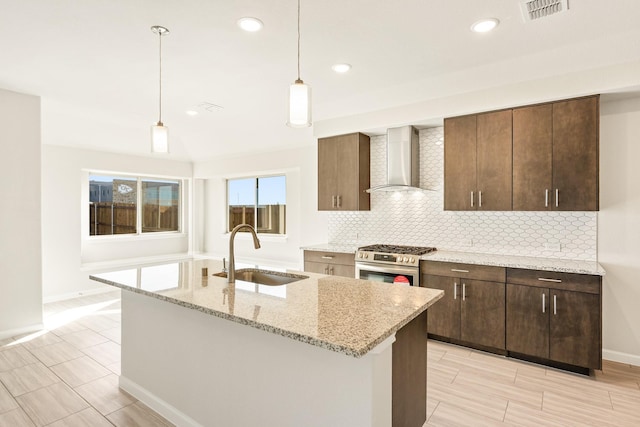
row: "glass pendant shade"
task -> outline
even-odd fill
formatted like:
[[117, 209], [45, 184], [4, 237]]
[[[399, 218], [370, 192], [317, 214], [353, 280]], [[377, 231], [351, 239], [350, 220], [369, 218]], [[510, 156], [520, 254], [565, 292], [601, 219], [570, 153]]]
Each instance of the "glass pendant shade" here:
[[168, 138], [168, 127], [164, 126], [162, 122], [159, 122], [151, 127], [151, 131], [152, 153], [169, 153]]
[[287, 125], [291, 127], [307, 127], [311, 126], [312, 119], [311, 116], [311, 88], [302, 81], [298, 79], [290, 86], [289, 107], [289, 118]]

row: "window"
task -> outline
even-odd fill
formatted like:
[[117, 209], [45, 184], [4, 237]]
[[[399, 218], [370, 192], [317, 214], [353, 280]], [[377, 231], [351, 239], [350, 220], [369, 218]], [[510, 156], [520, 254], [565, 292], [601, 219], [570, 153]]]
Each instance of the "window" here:
[[181, 186], [179, 180], [169, 180], [135, 177], [89, 174], [89, 220], [90, 235], [137, 234], [139, 233], [179, 231], [180, 191]]
[[286, 179], [284, 175], [275, 176], [244, 178], [227, 180], [228, 222], [228, 227], [227, 231], [231, 231], [234, 227], [240, 224], [249, 224], [255, 227], [258, 233], [269, 234], [286, 234]]

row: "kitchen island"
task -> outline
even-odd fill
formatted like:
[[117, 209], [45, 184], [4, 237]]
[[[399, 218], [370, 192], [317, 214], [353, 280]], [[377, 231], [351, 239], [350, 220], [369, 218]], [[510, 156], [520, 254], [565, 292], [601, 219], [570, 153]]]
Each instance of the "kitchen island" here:
[[239, 281], [230, 285], [224, 278], [211, 276], [223, 268], [216, 260], [189, 260], [92, 275], [91, 279], [122, 288], [122, 357], [121, 387], [176, 424], [182, 426], [248, 426], [421, 426], [426, 417], [426, 309], [442, 297], [442, 291], [304, 273], [308, 278], [287, 285], [269, 286]]

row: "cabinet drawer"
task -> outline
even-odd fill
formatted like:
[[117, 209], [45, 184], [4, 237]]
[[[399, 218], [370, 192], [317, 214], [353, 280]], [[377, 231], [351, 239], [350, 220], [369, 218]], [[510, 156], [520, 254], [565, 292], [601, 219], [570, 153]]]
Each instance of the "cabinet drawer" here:
[[421, 274], [424, 274], [462, 278], [505, 283], [506, 271], [505, 267], [488, 266], [471, 264], [455, 263], [435, 261], [421, 261], [420, 266]]
[[354, 266], [355, 264], [355, 254], [349, 253], [340, 253], [328, 252], [314, 251], [304, 250], [304, 262], [314, 262], [345, 265]]
[[516, 284], [546, 288], [582, 292], [596, 294], [601, 294], [601, 276], [571, 273], [555, 272], [540, 270], [519, 269], [507, 268], [507, 282], [511, 284]]

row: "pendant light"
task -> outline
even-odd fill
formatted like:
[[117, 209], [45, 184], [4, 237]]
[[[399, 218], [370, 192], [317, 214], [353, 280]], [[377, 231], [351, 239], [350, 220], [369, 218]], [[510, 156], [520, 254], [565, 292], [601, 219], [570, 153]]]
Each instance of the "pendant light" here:
[[288, 126], [298, 128], [311, 126], [311, 88], [300, 79], [300, 0], [298, 0], [298, 7], [297, 22], [298, 26], [297, 33], [297, 66], [298, 76], [294, 83], [290, 86], [289, 99], [289, 119], [287, 123]]
[[151, 147], [152, 153], [169, 153], [168, 136], [168, 128], [163, 124], [161, 115], [162, 113], [162, 45], [161, 43], [162, 37], [169, 34], [169, 30], [167, 28], [160, 26], [152, 26], [151, 31], [159, 35], [159, 118], [157, 123], [151, 126]]

